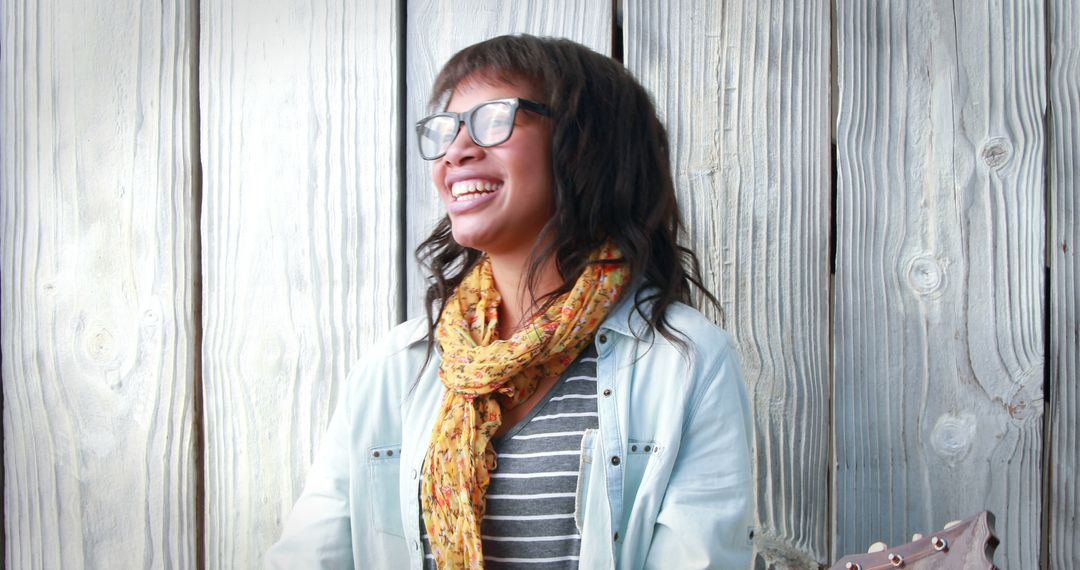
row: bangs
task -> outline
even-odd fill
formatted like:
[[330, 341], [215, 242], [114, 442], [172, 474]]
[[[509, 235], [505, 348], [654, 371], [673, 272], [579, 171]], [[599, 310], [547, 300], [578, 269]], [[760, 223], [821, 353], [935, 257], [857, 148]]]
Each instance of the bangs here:
[[476, 82], [489, 85], [500, 83], [526, 83], [535, 88], [537, 92], [546, 94], [544, 88], [547, 83], [546, 70], [552, 66], [552, 56], [535, 43], [518, 36], [500, 36], [468, 47], [455, 54], [444, 66], [435, 80], [429, 103], [432, 109], [444, 109], [453, 91], [463, 82]]

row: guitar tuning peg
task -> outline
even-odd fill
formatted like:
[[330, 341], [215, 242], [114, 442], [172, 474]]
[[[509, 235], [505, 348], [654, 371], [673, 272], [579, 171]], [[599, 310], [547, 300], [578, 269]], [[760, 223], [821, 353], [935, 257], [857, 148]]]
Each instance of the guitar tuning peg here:
[[959, 525], [962, 521], [958, 520], [948, 521], [944, 526], [944, 530], [947, 530], [955, 526]]
[[914, 542], [919, 540], [923, 538], [925, 536], [921, 533], [914, 533], [911, 538], [911, 542]]
[[862, 570], [862, 566], [857, 563], [853, 562], [847, 562], [845, 566], [845, 570]]
[[948, 549], [948, 543], [946, 540], [936, 536], [932, 536], [931, 539], [931, 544], [935, 550], [940, 551], [944, 551]]
[[895, 553], [891, 553], [888, 555], [888, 559], [891, 565], [895, 567], [900, 567], [904, 565], [904, 561], [903, 557]]
[[879, 541], [870, 545], [866, 553], [875, 553], [884, 551], [888, 546], [883, 542]]

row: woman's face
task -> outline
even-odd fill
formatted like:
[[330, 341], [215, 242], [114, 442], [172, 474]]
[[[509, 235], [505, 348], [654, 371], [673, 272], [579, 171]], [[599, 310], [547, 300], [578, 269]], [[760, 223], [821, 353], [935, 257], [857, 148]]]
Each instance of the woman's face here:
[[[446, 154], [432, 163], [432, 178], [450, 218], [454, 239], [461, 245], [483, 251], [493, 256], [512, 255], [527, 256], [544, 224], [551, 218], [554, 210], [553, 184], [551, 170], [551, 125], [547, 118], [519, 108], [512, 134], [506, 142], [493, 147], [480, 147], [474, 143], [463, 124]], [[505, 82], [492, 78], [471, 76], [460, 82], [452, 94], [446, 110], [454, 112], [468, 111], [480, 103], [496, 99], [515, 97], [538, 100], [537, 90], [524, 81]]]

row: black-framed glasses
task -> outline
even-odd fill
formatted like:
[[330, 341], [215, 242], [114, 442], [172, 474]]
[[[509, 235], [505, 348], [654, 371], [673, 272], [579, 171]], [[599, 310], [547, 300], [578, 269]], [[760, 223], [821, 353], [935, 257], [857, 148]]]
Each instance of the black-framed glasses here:
[[461, 113], [448, 112], [436, 113], [417, 122], [416, 128], [421, 156], [426, 160], [434, 160], [443, 157], [458, 134], [461, 123], [465, 124], [470, 137], [475, 144], [482, 147], [491, 147], [504, 143], [512, 134], [518, 108], [520, 108], [550, 117], [550, 109], [541, 103], [523, 98], [507, 98], [483, 102], [469, 110]]

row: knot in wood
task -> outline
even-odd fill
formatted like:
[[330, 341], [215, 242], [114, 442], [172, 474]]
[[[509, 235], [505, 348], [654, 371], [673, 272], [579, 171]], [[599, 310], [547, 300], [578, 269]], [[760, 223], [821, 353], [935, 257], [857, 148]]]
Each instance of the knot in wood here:
[[974, 413], [962, 412], [957, 414], [949, 413], [945, 414], [938, 418], [933, 429], [930, 440], [932, 448], [941, 456], [952, 463], [958, 462], [968, 455], [975, 440], [977, 423]]
[[941, 296], [934, 294], [940, 292], [945, 282], [945, 267], [938, 259], [930, 255], [920, 255], [912, 259], [908, 265], [907, 282], [913, 291], [922, 296]]
[[1005, 404], [1005, 408], [1011, 418], [1022, 424], [1029, 421], [1042, 420], [1044, 401], [1042, 390], [1042, 379], [1044, 375], [1044, 368], [1042, 360], [1033, 363], [1018, 375], [1015, 391]]
[[1009, 161], [1013, 149], [1011, 144], [1005, 137], [992, 137], [983, 144], [980, 154], [985, 164], [989, 167], [994, 169], [998, 169], [1002, 167]]
[[151, 326], [156, 324], [159, 320], [159, 314], [154, 308], [149, 308], [144, 311], [142, 315], [142, 324], [146, 326]]
[[85, 341], [85, 348], [87, 353], [91, 360], [101, 363], [111, 360], [115, 353], [115, 341], [113, 336], [109, 330], [103, 327], [98, 327], [89, 334]]

